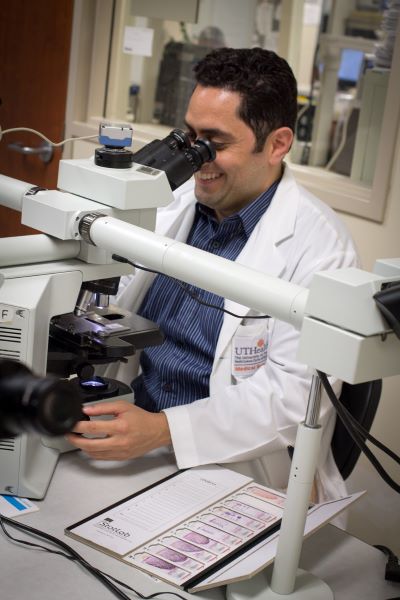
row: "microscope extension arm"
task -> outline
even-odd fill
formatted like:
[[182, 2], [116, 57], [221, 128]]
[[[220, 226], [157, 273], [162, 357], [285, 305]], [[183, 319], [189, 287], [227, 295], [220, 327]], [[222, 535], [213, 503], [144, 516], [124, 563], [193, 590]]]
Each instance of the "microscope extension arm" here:
[[[357, 269], [343, 269], [315, 274], [309, 290], [294, 284], [176, 241], [122, 220], [130, 211], [119, 210], [89, 199], [92, 184], [96, 185], [99, 175], [95, 167], [64, 160], [72, 169], [70, 177], [63, 180], [66, 186], [71, 178], [75, 185], [85, 186], [81, 196], [69, 192], [38, 190], [29, 184], [0, 175], [0, 202], [22, 212], [22, 222], [52, 236], [52, 242], [42, 236], [34, 253], [43, 258], [57, 248], [53, 260], [59, 256], [76, 256], [79, 243], [81, 260], [98, 263], [112, 262], [111, 255], [115, 253], [149, 268], [205, 289], [292, 325], [301, 331], [298, 357], [301, 362], [350, 383], [355, 383], [397, 374], [399, 370], [399, 342], [377, 307], [373, 295], [400, 278], [400, 259], [394, 259], [380, 268], [381, 274], [373, 274]], [[130, 176], [130, 203], [135, 199], [136, 181], [143, 196], [136, 199], [143, 204], [154, 197], [153, 177], [149, 176], [142, 188], [144, 174], [134, 174]], [[120, 189], [115, 182], [115, 169], [101, 169], [102, 187], [113, 199]], [[9, 252], [4, 252], [10, 264], [14, 264]], [[27, 244], [26, 255], [30, 257], [30, 249]], [[2, 245], [13, 244], [4, 239]], [[320, 348], [331, 350], [321, 353]]]
[[207, 290], [285, 321], [300, 329], [308, 294], [308, 290], [297, 285], [265, 274], [250, 268], [174, 240], [104, 215], [95, 215], [89, 226], [87, 233], [84, 233], [85, 216], [82, 220], [80, 230], [82, 236], [87, 242], [125, 257], [146, 267]]

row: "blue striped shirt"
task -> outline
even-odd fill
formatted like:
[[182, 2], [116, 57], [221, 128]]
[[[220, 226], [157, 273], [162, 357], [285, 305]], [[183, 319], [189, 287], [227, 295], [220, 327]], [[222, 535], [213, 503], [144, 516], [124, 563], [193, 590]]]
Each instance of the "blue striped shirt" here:
[[[141, 364], [142, 374], [132, 382], [137, 405], [150, 411], [157, 412], [168, 407], [190, 403], [194, 400], [209, 396], [209, 380], [212, 368], [214, 355], [223, 319], [222, 311], [202, 305], [185, 292], [176, 280], [163, 275], [158, 275], [149, 289], [139, 310], [140, 315], [157, 323], [165, 334], [165, 340], [162, 345], [146, 348], [141, 355]], [[213, 211], [197, 203], [193, 224], [187, 240], [187, 244], [231, 260], [236, 259], [246, 243], [257, 223], [268, 208], [279, 182], [277, 181], [256, 199], [237, 213], [218, 222]], [[183, 284], [204, 302], [223, 308], [224, 298], [196, 287]]]

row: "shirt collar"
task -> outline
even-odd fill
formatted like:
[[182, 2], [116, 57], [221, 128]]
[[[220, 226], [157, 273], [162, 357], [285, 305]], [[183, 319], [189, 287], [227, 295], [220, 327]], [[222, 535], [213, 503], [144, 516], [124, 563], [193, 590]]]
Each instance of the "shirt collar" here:
[[[281, 179], [279, 179], [263, 192], [254, 200], [249, 203], [238, 212], [224, 219], [221, 224], [228, 221], [241, 221], [242, 227], [247, 239], [249, 238], [256, 225], [268, 208], [272, 200]], [[196, 211], [201, 214], [214, 221], [216, 221], [214, 210], [197, 202], [196, 207]]]

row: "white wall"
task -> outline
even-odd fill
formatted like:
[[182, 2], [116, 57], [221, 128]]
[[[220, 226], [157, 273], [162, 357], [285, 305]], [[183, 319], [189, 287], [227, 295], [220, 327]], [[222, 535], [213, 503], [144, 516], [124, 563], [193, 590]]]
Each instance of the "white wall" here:
[[[351, 533], [372, 544], [382, 544], [388, 546], [398, 554], [400, 550], [400, 495], [395, 493], [380, 477], [366, 459], [362, 456], [347, 483], [350, 491], [366, 489], [368, 493], [350, 510], [348, 529]], [[399, 127], [393, 164], [390, 189], [387, 200], [384, 222], [380, 224], [353, 216], [341, 214], [342, 218], [349, 228], [359, 249], [364, 268], [371, 271], [376, 258], [400, 257], [400, 129]], [[371, 433], [396, 453], [400, 455], [400, 376], [384, 379], [383, 393]], [[400, 484], [400, 467], [377, 450], [377, 455], [393, 479]]]

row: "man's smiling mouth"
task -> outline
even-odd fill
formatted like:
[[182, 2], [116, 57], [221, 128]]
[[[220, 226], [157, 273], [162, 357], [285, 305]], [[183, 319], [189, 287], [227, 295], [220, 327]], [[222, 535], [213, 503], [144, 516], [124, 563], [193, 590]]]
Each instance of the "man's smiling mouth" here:
[[199, 172], [198, 177], [201, 181], [208, 181], [217, 179], [223, 176], [222, 175], [221, 173], [200, 173]]

